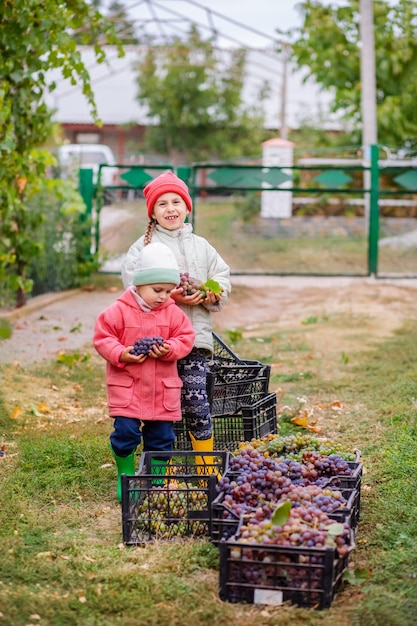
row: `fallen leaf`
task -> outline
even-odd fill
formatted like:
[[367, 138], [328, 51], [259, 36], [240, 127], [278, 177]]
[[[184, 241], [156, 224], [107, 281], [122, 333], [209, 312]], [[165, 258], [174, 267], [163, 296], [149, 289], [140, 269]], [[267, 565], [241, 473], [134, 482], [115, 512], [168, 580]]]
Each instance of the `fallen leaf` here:
[[319, 433], [321, 432], [321, 428], [320, 426], [308, 425], [307, 427], [310, 432]]
[[36, 554], [36, 557], [39, 558], [45, 558], [54, 556], [54, 555], [53, 551], [43, 551], [45, 552], [40, 552]]
[[45, 402], [42, 402], [38, 405], [37, 410], [38, 412], [42, 414], [47, 414], [51, 413], [50, 409], [49, 408]]
[[292, 423], [299, 426], [306, 428], [308, 427], [308, 416], [304, 415], [297, 415], [291, 419], [291, 423]]
[[23, 412], [23, 410], [20, 406], [16, 406], [12, 411], [11, 415], [11, 419], [15, 419], [19, 417]]

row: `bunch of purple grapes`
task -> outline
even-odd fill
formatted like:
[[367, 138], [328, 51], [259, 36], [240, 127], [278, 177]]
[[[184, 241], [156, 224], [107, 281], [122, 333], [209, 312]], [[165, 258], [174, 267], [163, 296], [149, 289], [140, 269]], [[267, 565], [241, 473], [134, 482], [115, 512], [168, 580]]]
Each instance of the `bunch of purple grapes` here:
[[336, 475], [349, 476], [354, 472], [347, 462], [341, 457], [334, 454], [327, 456], [314, 451], [303, 452], [302, 463], [309, 468], [313, 475], [316, 471], [318, 476], [338, 476]]
[[229, 463], [229, 467], [232, 472], [239, 474], [259, 469], [266, 469], [274, 471], [278, 469], [279, 464], [275, 460], [265, 456], [254, 449], [246, 448], [248, 449], [243, 449], [235, 456], [230, 459]]
[[178, 286], [183, 288], [185, 295], [192, 295], [199, 292], [205, 295], [205, 290], [202, 285], [200, 281], [195, 278], [190, 276], [188, 272], [181, 272], [180, 275], [180, 282]]
[[341, 556], [345, 555], [349, 550], [351, 535], [350, 527], [347, 523], [337, 524], [337, 533], [330, 532], [336, 523], [315, 505], [309, 505], [292, 508], [288, 519], [282, 526], [274, 525], [272, 517], [263, 519], [252, 517], [246, 523], [241, 526], [238, 543], [252, 543], [268, 545], [312, 547], [316, 548], [335, 547]]
[[324, 489], [314, 484], [312, 484], [305, 486], [297, 485], [287, 494], [282, 496], [280, 500], [290, 500], [292, 507], [308, 506], [311, 505], [315, 506], [325, 513], [329, 515], [333, 513], [338, 509], [346, 506], [347, 501], [340, 490], [332, 489], [330, 488]]
[[154, 336], [152, 337], [144, 337], [138, 340], [136, 340], [130, 353], [136, 356], [143, 355], [147, 355], [151, 350], [154, 345], [163, 346], [165, 340], [160, 336]]
[[[223, 494], [223, 504], [225, 508], [223, 519], [231, 519], [244, 515], [248, 518], [254, 516], [259, 520], [269, 518], [278, 502], [289, 499], [294, 507], [313, 505], [325, 513], [330, 514], [341, 507], [345, 506], [347, 502], [340, 491], [325, 486], [328, 482], [328, 475], [320, 476], [321, 471], [327, 471], [327, 464], [322, 465], [328, 458], [317, 454], [309, 455], [306, 459], [307, 464], [302, 463], [289, 459], [279, 462], [271, 458], [264, 456], [254, 449], [244, 449], [230, 460], [229, 470], [220, 480], [217, 485], [218, 492]], [[330, 465], [335, 471], [340, 467], [345, 471], [344, 462], [339, 456], [339, 461], [330, 460]]]

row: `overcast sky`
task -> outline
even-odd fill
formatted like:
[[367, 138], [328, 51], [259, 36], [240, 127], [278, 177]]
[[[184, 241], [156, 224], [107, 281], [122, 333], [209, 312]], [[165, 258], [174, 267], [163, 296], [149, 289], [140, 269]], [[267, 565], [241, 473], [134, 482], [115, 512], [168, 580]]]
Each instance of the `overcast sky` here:
[[[155, 30], [161, 35], [171, 35], [177, 30], [179, 34], [187, 30], [187, 20], [193, 21], [199, 25], [203, 34], [209, 34], [211, 29], [215, 29], [221, 38], [221, 45], [246, 45], [250, 47], [265, 47], [272, 44], [274, 39], [279, 37], [275, 29], [286, 31], [301, 25], [301, 17], [297, 7], [299, 0], [155, 0], [147, 1], [141, 0], [131, 1], [125, 0], [125, 5], [128, 12], [139, 23], [146, 24], [146, 30]], [[349, 0], [331, 0], [333, 4], [346, 4]], [[323, 3], [330, 3], [330, 0], [322, 0]]]

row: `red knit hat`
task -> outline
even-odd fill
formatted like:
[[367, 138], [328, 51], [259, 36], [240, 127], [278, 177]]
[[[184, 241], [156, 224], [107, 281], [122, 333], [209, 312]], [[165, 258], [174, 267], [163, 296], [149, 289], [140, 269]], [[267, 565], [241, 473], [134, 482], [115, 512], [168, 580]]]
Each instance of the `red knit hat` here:
[[154, 205], [160, 196], [166, 193], [177, 193], [185, 202], [190, 212], [192, 211], [192, 200], [187, 186], [183, 181], [170, 171], [168, 171], [160, 175], [146, 185], [143, 191], [146, 200], [146, 204], [148, 212], [148, 216], [151, 217]]

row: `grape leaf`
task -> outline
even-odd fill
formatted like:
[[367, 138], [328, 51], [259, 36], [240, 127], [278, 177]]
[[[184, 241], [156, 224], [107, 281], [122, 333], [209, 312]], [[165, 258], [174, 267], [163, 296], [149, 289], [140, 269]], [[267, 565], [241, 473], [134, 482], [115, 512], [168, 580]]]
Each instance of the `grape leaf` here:
[[337, 522], [330, 524], [327, 529], [329, 535], [336, 536], [343, 534], [344, 530], [344, 527], [342, 523], [338, 523]]
[[274, 511], [272, 517], [272, 521], [273, 525], [280, 526], [284, 525], [287, 521], [290, 515], [291, 509], [291, 502], [287, 501], [278, 505]]
[[220, 295], [222, 293], [222, 289], [220, 285], [217, 281], [210, 279], [203, 284], [203, 288], [207, 291], [211, 291], [212, 293], [216, 295]]

